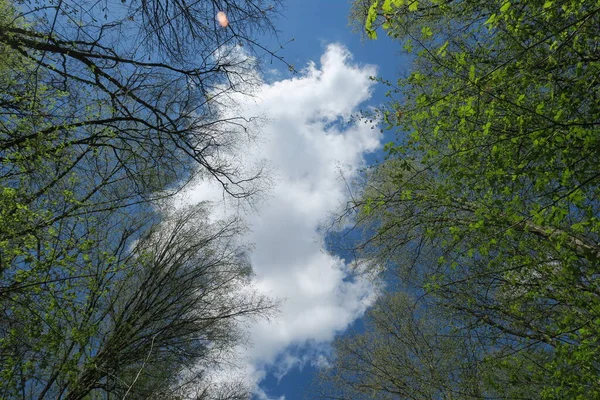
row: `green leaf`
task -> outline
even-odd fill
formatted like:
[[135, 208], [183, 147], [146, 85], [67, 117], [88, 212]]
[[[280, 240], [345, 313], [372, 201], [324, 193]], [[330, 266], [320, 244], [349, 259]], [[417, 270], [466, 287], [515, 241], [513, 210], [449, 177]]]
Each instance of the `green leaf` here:
[[489, 18], [484, 22], [484, 25], [489, 25], [490, 27], [494, 25], [496, 21], [497, 17], [496, 14], [491, 14]]
[[365, 24], [365, 29], [367, 34], [370, 39], [376, 39], [377, 35], [374, 29], [373, 30], [373, 25], [377, 18], [378, 6], [378, 0], [374, 0], [369, 8], [366, 19]]
[[384, 13], [388, 13], [392, 12], [396, 8], [400, 7], [404, 4], [404, 0], [385, 0], [383, 4], [382, 5], [382, 11], [384, 11]]
[[447, 42], [446, 40], [443, 45], [437, 50], [436, 55], [444, 57], [446, 54], [446, 50], [449, 44], [448, 40]]
[[475, 72], [475, 65], [471, 65], [469, 71], [469, 79], [471, 82], [475, 82], [476, 77]]
[[424, 38], [428, 38], [432, 36], [433, 34], [431, 27], [425, 26], [423, 28], [422, 26], [421, 32]]

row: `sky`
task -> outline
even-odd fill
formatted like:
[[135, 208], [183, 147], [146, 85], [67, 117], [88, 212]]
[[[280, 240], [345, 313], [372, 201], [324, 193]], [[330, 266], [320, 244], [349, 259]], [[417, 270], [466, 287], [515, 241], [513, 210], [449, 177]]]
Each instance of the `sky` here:
[[[407, 68], [406, 60], [399, 55], [399, 47], [385, 38], [365, 43], [348, 26], [349, 0], [288, 0], [279, 20], [275, 21], [281, 44], [293, 38], [280, 53], [299, 72], [291, 75], [281, 63], [274, 62], [262, 69], [263, 75], [256, 74], [258, 85], [252, 97], [241, 96], [231, 99], [236, 105], [222, 110], [225, 115], [262, 116], [253, 138], [244, 144], [243, 164], [250, 165], [265, 161], [270, 179], [265, 195], [250, 208], [242, 210], [249, 229], [245, 239], [255, 245], [251, 259], [256, 276], [255, 282], [260, 291], [282, 300], [279, 313], [270, 321], [259, 321], [247, 327], [253, 346], [236, 348], [239, 369], [226, 372], [225, 379], [235, 373], [255, 385], [255, 399], [302, 399], [317, 369], [326, 366], [331, 355], [331, 341], [360, 319], [375, 297], [374, 285], [369, 280], [350, 277], [346, 259], [328, 251], [320, 228], [349, 198], [347, 183], [361, 169], [380, 156], [383, 142], [391, 140], [369, 124], [350, 120], [354, 114], [384, 102], [385, 89], [371, 80], [371, 76], [393, 77]], [[218, 189], [204, 181], [185, 192], [186, 202], [224, 199]], [[221, 202], [221, 214], [231, 213], [234, 206]]]

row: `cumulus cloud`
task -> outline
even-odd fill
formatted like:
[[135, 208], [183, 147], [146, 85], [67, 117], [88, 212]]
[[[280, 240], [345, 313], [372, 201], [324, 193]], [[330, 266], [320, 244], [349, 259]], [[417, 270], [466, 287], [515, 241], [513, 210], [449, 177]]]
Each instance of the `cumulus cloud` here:
[[[325, 363], [318, 349], [360, 316], [373, 299], [373, 287], [367, 280], [349, 279], [345, 260], [327, 252], [318, 228], [331, 212], [347, 200], [348, 192], [341, 174], [350, 179], [364, 164], [364, 155], [377, 149], [380, 144], [379, 131], [366, 124], [351, 122], [350, 117], [370, 97], [373, 83], [368, 77], [376, 74], [375, 66], [354, 64], [351, 54], [341, 45], [333, 44], [327, 47], [318, 64], [312, 62], [295, 77], [268, 83], [263, 81], [251, 97], [236, 97], [235, 114], [247, 117], [265, 116], [256, 141], [246, 147], [239, 157], [244, 163], [252, 164], [265, 160], [269, 168], [272, 184], [265, 199], [245, 215], [250, 230], [246, 239], [254, 244], [252, 259], [258, 289], [274, 297], [284, 299], [277, 319], [257, 323], [249, 327], [253, 347], [242, 350], [247, 361], [242, 372], [256, 382], [263, 378], [266, 368], [273, 368], [280, 377], [292, 368], [309, 363], [319, 365]], [[221, 196], [217, 188], [201, 182], [187, 193], [187, 201], [214, 200]]]

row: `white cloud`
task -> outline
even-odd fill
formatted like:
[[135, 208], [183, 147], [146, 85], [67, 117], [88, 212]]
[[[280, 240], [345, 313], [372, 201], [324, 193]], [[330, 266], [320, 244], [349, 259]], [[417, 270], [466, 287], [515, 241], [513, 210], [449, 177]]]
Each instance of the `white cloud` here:
[[[247, 239], [255, 245], [252, 260], [258, 288], [274, 297], [285, 299], [277, 319], [256, 323], [249, 328], [253, 347], [243, 350], [247, 364], [243, 372], [256, 382], [264, 377], [266, 367], [275, 368], [281, 377], [290, 369], [309, 362], [315, 365], [324, 364], [319, 351], [309, 351], [311, 361], [290, 350], [294, 348], [317, 349], [361, 315], [373, 299], [373, 287], [367, 280], [349, 280], [345, 260], [325, 252], [323, 240], [317, 230], [320, 224], [347, 199], [347, 189], [339, 171], [348, 179], [364, 164], [364, 154], [376, 150], [380, 144], [379, 132], [366, 124], [349, 122], [349, 117], [371, 96], [372, 82], [368, 77], [376, 74], [375, 67], [357, 65], [343, 46], [334, 44], [327, 47], [318, 65], [312, 62], [296, 77], [269, 83], [263, 82], [252, 97], [237, 96], [235, 114], [247, 116], [267, 116], [254, 145], [247, 145], [240, 157], [244, 163], [253, 163], [265, 158], [270, 168], [273, 184], [264, 200], [257, 204], [255, 211], [247, 213], [246, 217], [250, 230]], [[188, 201], [222, 198], [219, 190], [203, 182], [188, 193]]]

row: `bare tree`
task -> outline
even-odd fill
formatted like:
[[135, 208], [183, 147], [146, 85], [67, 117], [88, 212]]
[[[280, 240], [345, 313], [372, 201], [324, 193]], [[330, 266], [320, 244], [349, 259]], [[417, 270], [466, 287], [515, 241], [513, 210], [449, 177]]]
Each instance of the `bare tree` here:
[[[3, 233], [5, 237], [19, 236], [68, 216], [114, 206], [125, 206], [173, 193], [198, 173], [215, 178], [231, 196], [242, 198], [255, 194], [260, 170], [248, 171], [232, 162], [231, 155], [240, 139], [240, 126], [246, 129], [249, 121], [243, 118], [223, 118], [219, 111], [220, 101], [231, 93], [250, 90], [255, 58], [265, 54], [282, 59], [256, 42], [253, 34], [275, 32], [269, 18], [278, 12], [278, 2], [248, 1], [197, 1], [189, 3], [177, 1], [23, 1], [13, 8], [8, 2], [4, 7], [13, 15], [2, 20], [0, 43], [5, 54], [11, 54], [2, 67], [9, 78], [3, 91], [0, 137], [1, 180], [19, 191], [13, 209], [32, 206], [52, 190], [70, 190], [69, 207], [61, 209], [46, 203], [35, 205], [45, 212], [34, 226]], [[65, 189], [73, 175], [94, 182], [86, 193]], [[220, 9], [227, 13], [231, 24], [226, 28], [219, 27], [214, 18]], [[124, 180], [131, 182], [116, 192], [112, 188]]]
[[[23, 307], [13, 307], [12, 324], [3, 334], [3, 351], [15, 350], [8, 358], [6, 353], [1, 356], [4, 380], [3, 397], [81, 399], [91, 395], [102, 398], [110, 393], [131, 398], [147, 398], [201, 387], [207, 370], [218, 367], [221, 359], [237, 345], [245, 343], [244, 326], [251, 318], [270, 316], [274, 303], [251, 288], [252, 271], [247, 258], [248, 247], [240, 243], [241, 224], [237, 218], [211, 223], [207, 222], [208, 205], [167, 212], [161, 223], [148, 223], [129, 219], [117, 212], [105, 216], [105, 224], [93, 223], [94, 233], [87, 232], [96, 248], [84, 252], [74, 247], [62, 272], [66, 274], [44, 283], [46, 291], [16, 291], [10, 299]], [[79, 259], [78, 276], [67, 275], [75, 260]], [[20, 316], [29, 318], [28, 325], [19, 327]], [[61, 272], [56, 264], [52, 269], [53, 275]]]
[[[326, 399], [409, 399], [413, 400], [454, 399], [536, 399], [543, 383], [532, 378], [531, 366], [540, 360], [539, 348], [522, 348], [517, 357], [514, 352], [501, 351], [496, 338], [490, 337], [483, 328], [477, 332], [466, 328], [463, 321], [437, 305], [428, 298], [411, 296], [404, 292], [394, 292], [383, 295], [367, 314], [365, 320], [365, 329], [337, 339], [334, 344], [335, 354], [331, 367], [322, 370], [314, 386], [315, 397]], [[510, 367], [498, 365], [505, 359], [510, 359]]]

